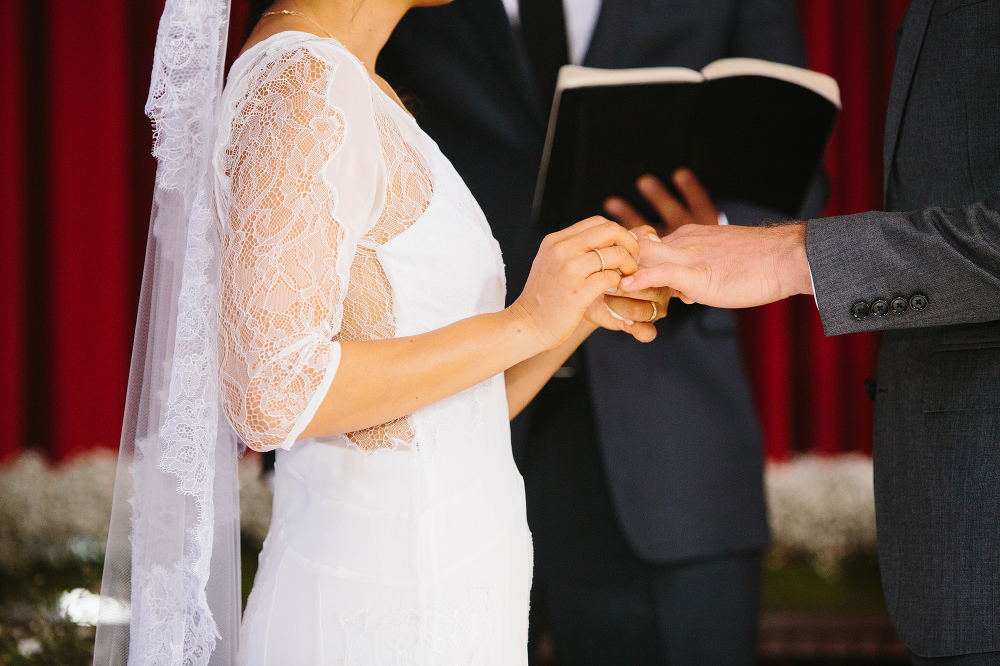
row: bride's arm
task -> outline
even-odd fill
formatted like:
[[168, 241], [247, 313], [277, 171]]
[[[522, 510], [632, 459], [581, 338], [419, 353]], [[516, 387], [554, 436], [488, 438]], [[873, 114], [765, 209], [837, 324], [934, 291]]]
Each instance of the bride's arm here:
[[[584, 318], [567, 340], [556, 348], [534, 355], [509, 368], [505, 373], [505, 379], [510, 419], [516, 417], [528, 404], [577, 348], [599, 327], [632, 335], [638, 342], [650, 342], [656, 337], [657, 331], [653, 323], [666, 315], [668, 303], [674, 292], [667, 288], [653, 288], [630, 293], [624, 298], [621, 289], [616, 290], [615, 295], [604, 294], [590, 304]], [[633, 237], [643, 237], [656, 231], [646, 224], [632, 229]]]
[[[475, 316], [424, 334], [409, 337], [359, 342], [341, 342], [340, 362], [328, 391], [299, 439], [350, 432], [386, 423], [461, 391], [530, 359], [515, 370], [514, 396], [508, 395], [508, 402], [523, 407], [594, 327], [581, 321], [590, 304], [603, 292], [618, 285], [621, 272], [628, 274], [635, 270], [634, 248], [638, 242], [620, 226], [599, 218], [592, 218], [545, 238], [524, 291], [514, 304], [500, 312]], [[601, 248], [606, 270], [602, 270], [601, 261], [591, 248]]]
[[585, 319], [581, 321], [577, 328], [567, 340], [556, 348], [539, 353], [512, 366], [505, 373], [505, 380], [510, 420], [519, 414], [571, 355], [598, 326]]
[[[519, 301], [502, 313], [474, 317], [422, 335], [402, 339], [351, 342], [339, 340], [347, 288], [358, 241], [376, 222], [384, 205], [386, 178], [380, 135], [372, 110], [368, 75], [357, 63], [330, 53], [322, 60], [311, 51], [317, 46], [289, 50], [248, 70], [246, 91], [233, 101], [222, 123], [215, 159], [221, 228], [220, 339], [220, 377], [225, 413], [241, 438], [256, 451], [288, 447], [304, 437], [341, 434], [380, 425], [474, 385], [542, 352], [579, 343], [571, 339], [590, 303], [637, 268], [638, 242], [626, 230], [602, 218], [593, 218], [546, 237]], [[554, 371], [567, 347], [534, 361]], [[542, 383], [534, 380], [534, 389], [515, 392], [515, 403], [524, 404]], [[336, 89], [340, 107], [329, 104], [328, 90]], [[603, 261], [591, 249], [602, 248]]]
[[342, 342], [341, 361], [327, 395], [300, 437], [305, 438], [357, 431], [391, 421], [461, 391], [500, 373], [528, 357], [534, 356], [542, 349], [526, 317], [508, 309], [500, 312], [475, 316], [434, 331], [411, 337], [359, 342]]

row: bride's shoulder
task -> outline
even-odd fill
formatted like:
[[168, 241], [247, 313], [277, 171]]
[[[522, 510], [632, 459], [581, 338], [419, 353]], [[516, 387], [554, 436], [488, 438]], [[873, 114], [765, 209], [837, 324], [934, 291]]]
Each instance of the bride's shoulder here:
[[347, 97], [368, 89], [370, 79], [362, 63], [345, 47], [334, 39], [321, 37], [302, 32], [285, 31], [274, 34], [244, 50], [233, 64], [227, 87], [244, 94], [251, 90], [267, 87], [271, 93], [283, 96], [306, 90], [336, 93], [338, 89]]

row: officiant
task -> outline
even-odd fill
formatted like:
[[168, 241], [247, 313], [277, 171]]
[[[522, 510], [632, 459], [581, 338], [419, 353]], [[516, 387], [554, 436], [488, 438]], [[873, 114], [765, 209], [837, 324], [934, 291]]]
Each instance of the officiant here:
[[[750, 664], [755, 662], [761, 551], [769, 541], [763, 496], [761, 442], [740, 359], [736, 325], [728, 311], [677, 305], [659, 325], [656, 341], [644, 345], [613, 335], [594, 334], [512, 425], [516, 459], [524, 477], [535, 555], [531, 621], [532, 656], [542, 631], [551, 635], [559, 664]], [[520, 293], [543, 233], [531, 223], [532, 202], [558, 68], [567, 62], [605, 68], [681, 66], [697, 69], [721, 57], [746, 56], [803, 66], [804, 56], [798, 22], [791, 0], [728, 0], [709, 3], [669, 0], [456, 0], [447, 6], [410, 10], [379, 58], [379, 71], [410, 102], [418, 120], [460, 172], [484, 210], [504, 254], [509, 295]], [[741, 205], [726, 210], [730, 222], [748, 224], [776, 214]], [[811, 208], [818, 214], [822, 195]]]

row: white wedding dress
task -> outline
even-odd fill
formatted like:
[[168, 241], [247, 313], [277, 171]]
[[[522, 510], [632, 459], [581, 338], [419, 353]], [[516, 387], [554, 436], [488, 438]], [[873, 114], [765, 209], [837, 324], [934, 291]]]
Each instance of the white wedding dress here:
[[224, 94], [214, 159], [216, 203], [221, 227], [221, 353], [223, 405], [235, 430], [253, 450], [278, 449], [273, 517], [243, 621], [240, 663], [297, 666], [319, 664], [428, 665], [525, 663], [532, 550], [525, 515], [523, 483], [512, 459], [504, 381], [502, 374], [391, 423], [358, 432], [295, 442], [327, 393], [340, 361], [340, 342], [415, 335], [504, 307], [505, 281], [499, 247], [470, 191], [433, 141], [368, 76], [362, 63], [336, 41], [297, 32], [282, 32], [252, 47], [234, 62]]

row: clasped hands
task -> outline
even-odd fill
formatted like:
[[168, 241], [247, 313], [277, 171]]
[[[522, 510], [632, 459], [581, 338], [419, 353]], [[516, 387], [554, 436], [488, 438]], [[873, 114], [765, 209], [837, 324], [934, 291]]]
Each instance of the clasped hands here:
[[657, 178], [643, 175], [636, 184], [663, 222], [654, 228], [637, 210], [621, 198], [613, 197], [605, 201], [605, 212], [618, 223], [599, 217], [589, 218], [544, 238], [525, 288], [514, 307], [520, 309], [544, 348], [553, 348], [569, 338], [579, 326], [589, 325], [625, 331], [644, 343], [656, 337], [655, 321], [665, 316], [670, 298], [677, 296], [684, 302], [731, 308], [760, 305], [800, 293], [813, 293], [805, 248], [805, 224], [800, 222], [754, 227], [720, 225], [718, 209], [691, 170], [678, 169], [672, 179], [684, 202], [677, 200]]
[[798, 294], [813, 294], [812, 286], [805, 246], [805, 223], [797, 221], [750, 227], [720, 225], [718, 210], [707, 192], [690, 170], [678, 169], [673, 175], [673, 183], [686, 202], [680, 203], [655, 176], [642, 176], [636, 185], [665, 222], [655, 233], [645, 233], [646, 221], [635, 209], [622, 199], [612, 197], [605, 202], [606, 212], [627, 227], [644, 229], [640, 238], [639, 270], [623, 277], [617, 293], [621, 295], [641, 294], [654, 287], [666, 288], [686, 303], [699, 303], [716, 307], [737, 308], [757, 306]]

